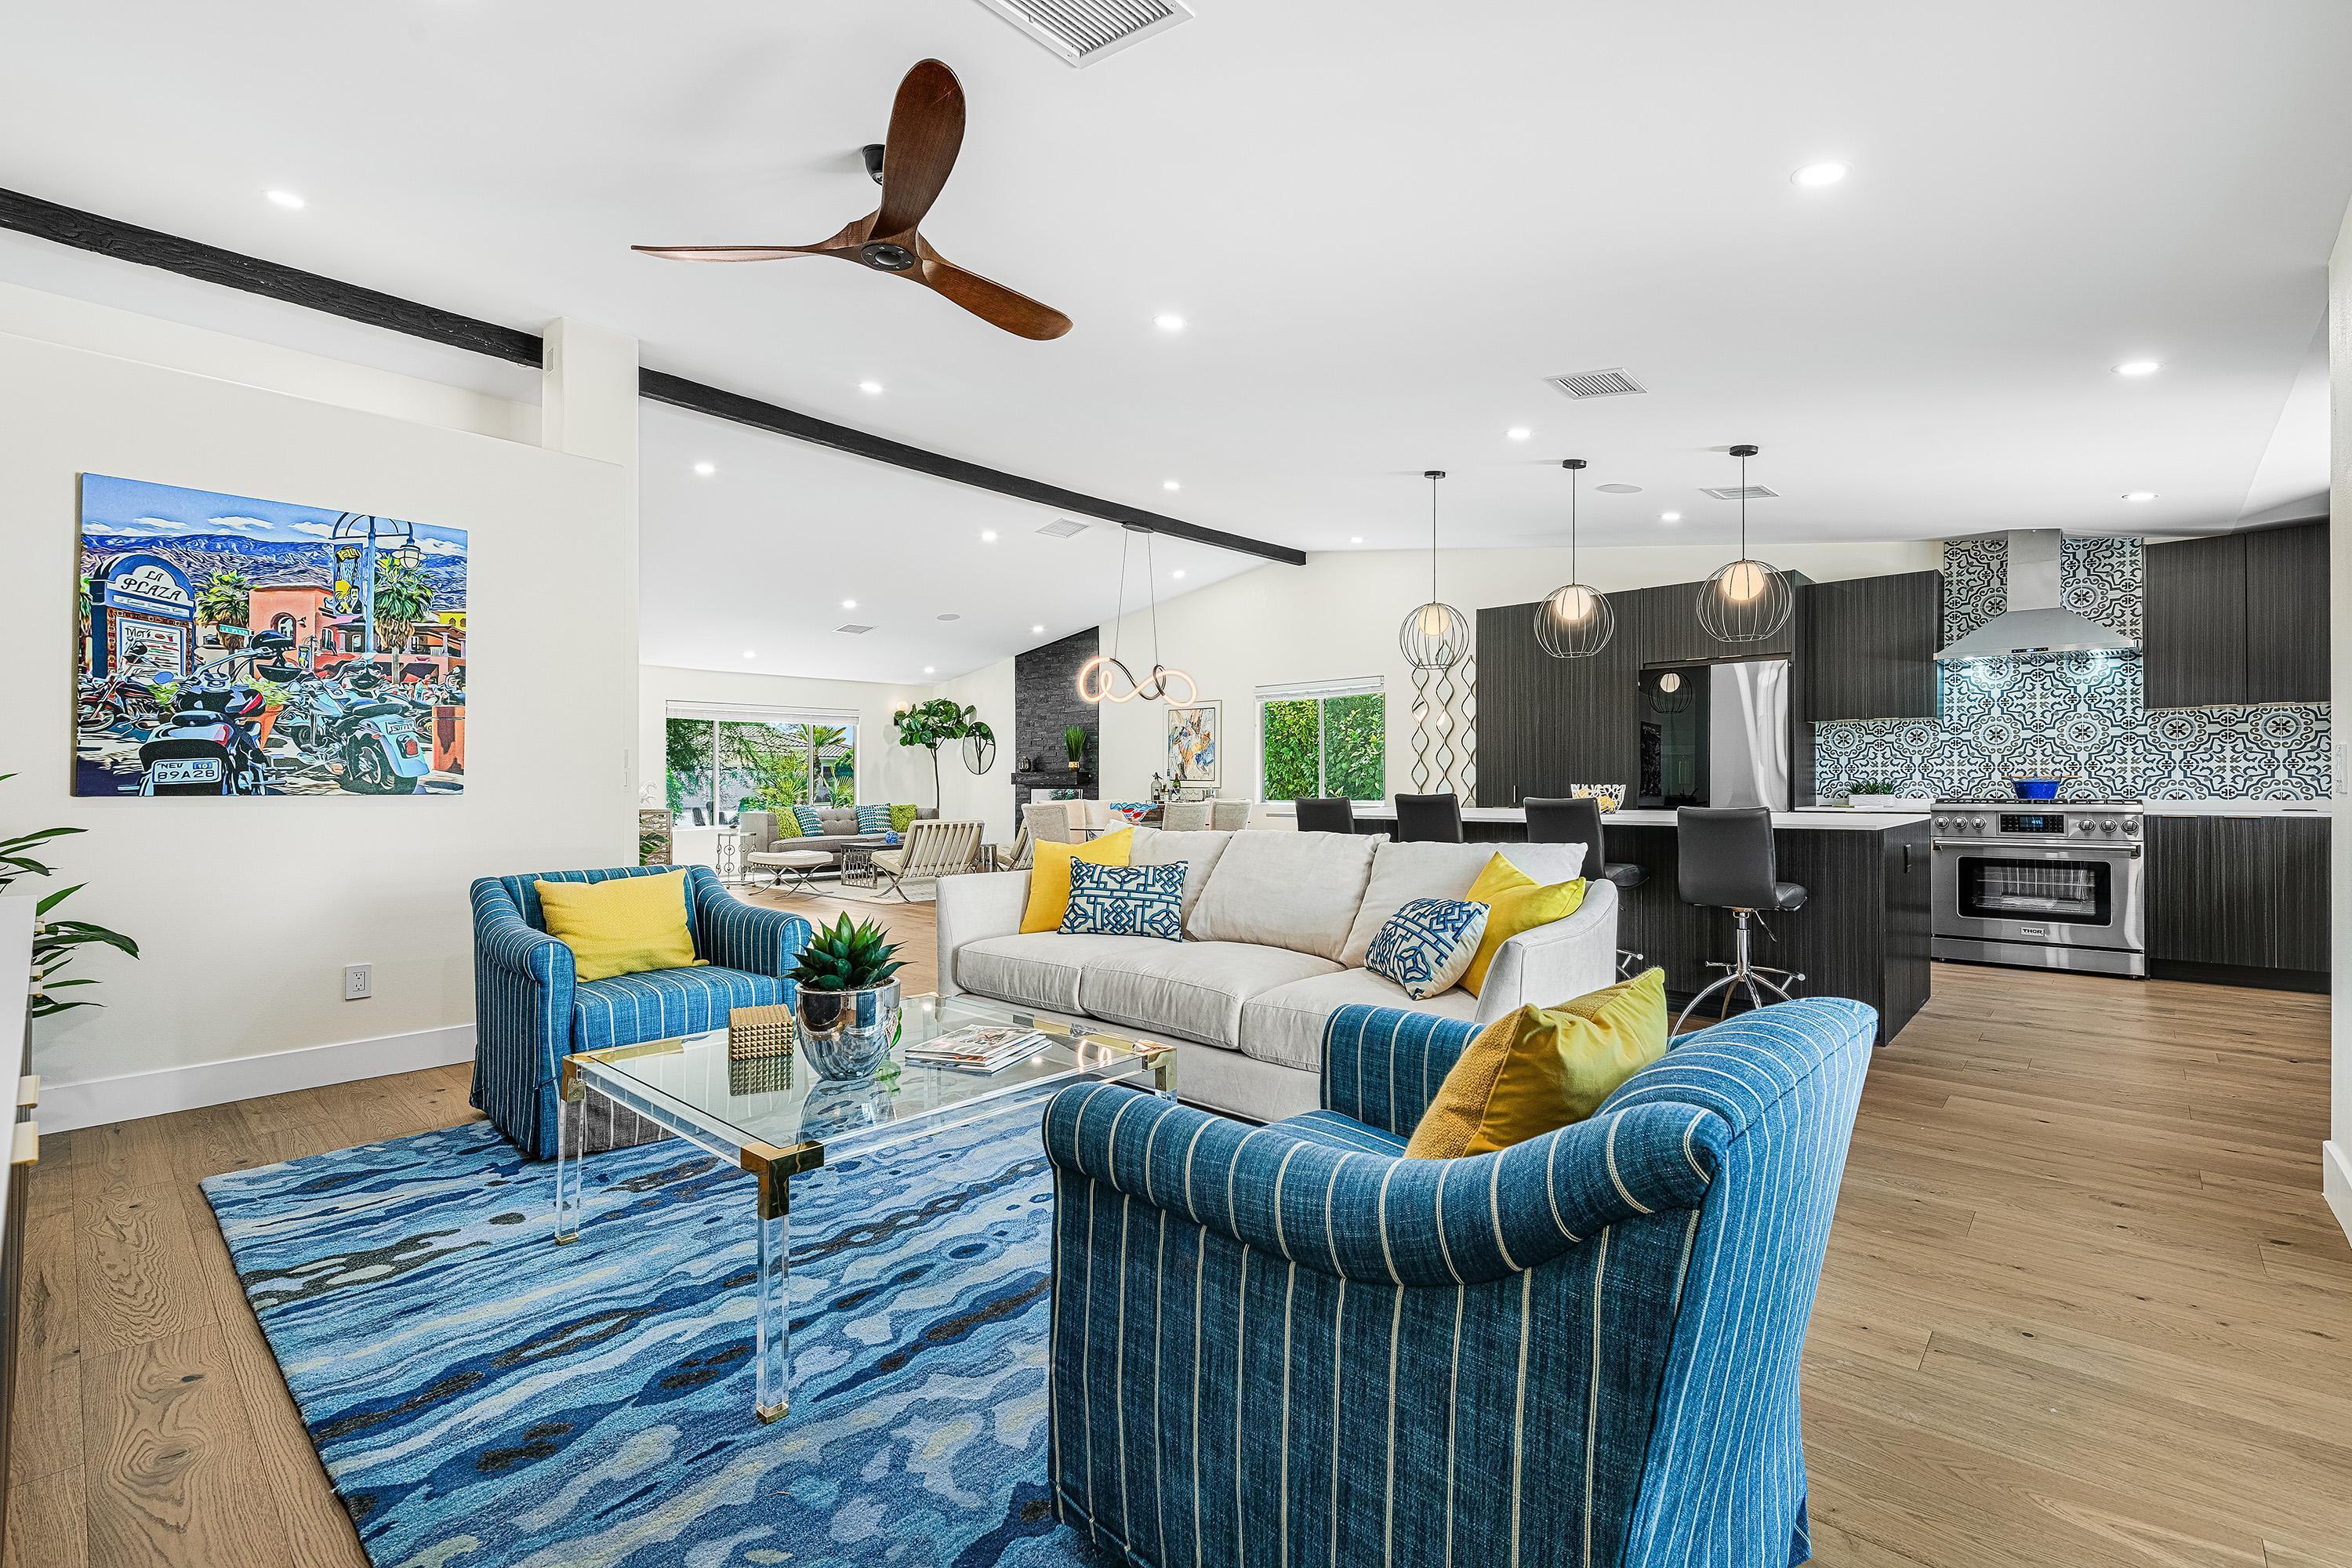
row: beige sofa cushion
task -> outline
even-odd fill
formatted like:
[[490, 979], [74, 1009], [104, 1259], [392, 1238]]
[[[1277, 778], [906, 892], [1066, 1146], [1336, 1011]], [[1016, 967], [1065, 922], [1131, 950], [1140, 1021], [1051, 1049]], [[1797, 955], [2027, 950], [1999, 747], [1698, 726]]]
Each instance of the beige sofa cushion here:
[[1335, 960], [1342, 951], [1364, 893], [1377, 839], [1364, 836], [1325, 833], [1240, 832], [1231, 835], [1186, 925], [1189, 933], [1202, 942], [1259, 943]]
[[1179, 944], [1150, 937], [1059, 933], [1050, 931], [985, 938], [963, 944], [954, 952], [955, 984], [973, 993], [1004, 1002], [1066, 1014], [1079, 1013], [1081, 973], [1131, 948], [1178, 949]]
[[1361, 968], [1349, 968], [1302, 980], [1255, 995], [1243, 1005], [1238, 1038], [1242, 1052], [1256, 1059], [1313, 1072], [1320, 1070], [1324, 1027], [1330, 1015], [1339, 1007], [1353, 1004], [1396, 1008], [1468, 1021], [1474, 1021], [1478, 1000], [1458, 986], [1423, 1002], [1414, 1002], [1394, 983]]
[[1380, 838], [1366, 889], [1344, 944], [1336, 956], [1349, 967], [1361, 966], [1379, 931], [1406, 902], [1423, 898], [1459, 900], [1465, 896], [1480, 872], [1497, 852], [1539, 884], [1549, 885], [1577, 878], [1583, 863], [1584, 847], [1574, 844], [1397, 842]]
[[1076, 996], [1080, 1010], [1091, 1016], [1147, 1032], [1158, 1030], [1230, 1048], [1236, 1045], [1244, 1004], [1263, 993], [1338, 969], [1331, 960], [1272, 946], [1215, 942], [1172, 942], [1150, 939], [1111, 939], [1137, 945], [1086, 958]]
[[1184, 864], [1187, 868], [1181, 915], [1188, 920], [1211, 873], [1233, 835], [1229, 832], [1211, 830], [1170, 831], [1138, 826], [1130, 851], [1130, 865]]

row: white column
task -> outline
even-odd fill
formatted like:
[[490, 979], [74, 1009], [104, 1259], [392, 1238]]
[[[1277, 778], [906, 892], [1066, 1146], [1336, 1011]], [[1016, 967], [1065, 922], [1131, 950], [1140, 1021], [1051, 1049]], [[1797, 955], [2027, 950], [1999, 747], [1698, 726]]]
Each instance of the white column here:
[[[2352, 212], [2347, 214], [2330, 262], [2328, 333], [2332, 397], [2330, 542], [2331, 694], [2352, 695]], [[2348, 1236], [2352, 1236], [2352, 1008], [2331, 1008], [2331, 1137], [2323, 1146], [2323, 1187], [2328, 1203]], [[2333, 971], [2352, 985], [2352, 823], [2339, 811], [2332, 828], [2331, 908]], [[2332, 792], [2336, 805], [2346, 801], [2346, 760], [2340, 738], [2335, 749]]]
[[[626, 689], [595, 692], [593, 700], [625, 702], [632, 713], [637, 712], [639, 514], [637, 509], [639, 450], [638, 344], [635, 337], [565, 318], [545, 326], [541, 412], [541, 444], [548, 448], [615, 465], [627, 470], [631, 479], [623, 538], [594, 542], [595, 548], [614, 550], [625, 563], [628, 586], [625, 622], [611, 632], [628, 649]], [[646, 763], [639, 742], [613, 763], [633, 806], [636, 800]]]

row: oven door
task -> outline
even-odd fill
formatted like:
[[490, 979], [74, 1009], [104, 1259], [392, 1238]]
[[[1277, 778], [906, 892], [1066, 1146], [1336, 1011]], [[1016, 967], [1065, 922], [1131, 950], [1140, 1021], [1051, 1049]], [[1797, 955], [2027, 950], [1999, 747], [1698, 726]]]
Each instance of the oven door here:
[[1934, 935], [2020, 943], [2102, 948], [2139, 952], [2145, 948], [2140, 881], [2145, 865], [2141, 845], [2050, 846], [1972, 842], [1936, 842], [1934, 855]]

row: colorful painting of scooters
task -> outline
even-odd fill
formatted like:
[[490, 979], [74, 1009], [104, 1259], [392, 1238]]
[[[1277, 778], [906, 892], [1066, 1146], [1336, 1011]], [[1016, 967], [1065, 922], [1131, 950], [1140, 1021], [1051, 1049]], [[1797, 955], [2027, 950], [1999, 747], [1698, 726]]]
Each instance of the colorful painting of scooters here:
[[81, 476], [74, 793], [121, 796], [457, 794], [465, 787], [467, 538], [465, 531], [373, 515], [328, 510], [97, 475]]

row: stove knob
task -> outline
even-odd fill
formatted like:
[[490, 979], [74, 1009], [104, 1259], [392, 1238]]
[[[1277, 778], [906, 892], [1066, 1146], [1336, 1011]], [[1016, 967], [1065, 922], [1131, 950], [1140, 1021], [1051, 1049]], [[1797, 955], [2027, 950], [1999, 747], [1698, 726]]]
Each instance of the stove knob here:
[[1981, 817], [1970, 818], [1969, 825], [1971, 831], [1979, 833], [1984, 832], [1986, 827], [1985, 820]]
[[2086, 818], [2076, 822], [2074, 827], [2078, 834], [2087, 835], [2095, 831], [2095, 824]]
[[2137, 837], [2141, 832], [2141, 825], [2137, 817], [2125, 819], [2121, 830], [2127, 836]]
[[2099, 823], [2100, 829], [2104, 834], [2114, 835], [2117, 829], [2117, 825], [2114, 819], [2104, 819]]

